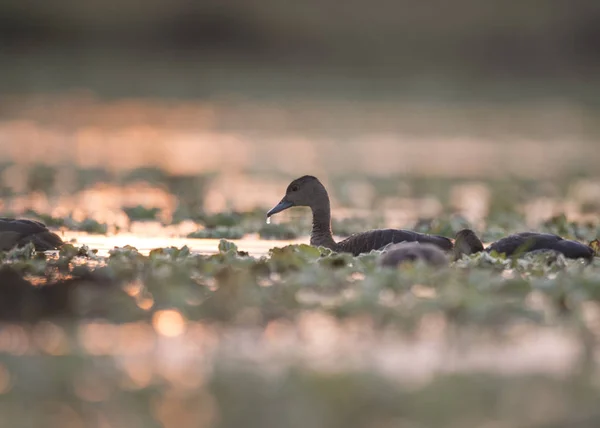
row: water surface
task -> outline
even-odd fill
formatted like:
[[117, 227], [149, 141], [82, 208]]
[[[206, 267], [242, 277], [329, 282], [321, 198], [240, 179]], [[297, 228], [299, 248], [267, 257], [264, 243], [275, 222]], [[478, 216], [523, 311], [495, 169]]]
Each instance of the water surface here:
[[[161, 236], [154, 237], [144, 236], [128, 233], [121, 233], [117, 235], [111, 236], [87, 234], [74, 232], [65, 232], [63, 239], [67, 241], [75, 239], [77, 245], [86, 245], [93, 249], [98, 249], [98, 254], [102, 256], [108, 255], [108, 252], [115, 247], [123, 247], [127, 245], [135, 247], [141, 254], [148, 254], [151, 250], [156, 248], [175, 247], [180, 248], [184, 246], [189, 247], [192, 252], [203, 254], [213, 254], [218, 252], [219, 239], [196, 239]], [[245, 251], [254, 257], [266, 256], [271, 248], [284, 246], [294, 244], [309, 243], [309, 238], [305, 237], [295, 240], [261, 240], [251, 236], [236, 240], [227, 240], [235, 243], [240, 251]]]

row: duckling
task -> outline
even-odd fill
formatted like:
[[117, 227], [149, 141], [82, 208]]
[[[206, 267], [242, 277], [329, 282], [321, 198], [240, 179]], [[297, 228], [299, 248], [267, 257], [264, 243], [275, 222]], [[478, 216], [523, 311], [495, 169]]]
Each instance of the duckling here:
[[21, 247], [32, 241], [37, 251], [46, 251], [56, 249], [60, 247], [64, 244], [63, 240], [56, 234], [52, 232], [42, 223], [34, 220], [7, 218], [0, 218], [0, 251], [8, 251], [15, 247]]
[[307, 175], [290, 182], [285, 195], [279, 203], [267, 213], [267, 219], [275, 214], [295, 206], [306, 206], [312, 208], [313, 222], [310, 244], [314, 246], [322, 246], [337, 252], [345, 252], [352, 253], [355, 257], [359, 254], [381, 249], [390, 243], [411, 242], [429, 243], [449, 252], [453, 247], [452, 241], [446, 237], [435, 235], [429, 235], [406, 230], [394, 229], [379, 229], [355, 234], [340, 242], [334, 242], [331, 226], [331, 213], [329, 196], [324, 186], [316, 177]]
[[403, 242], [401, 243], [389, 245], [384, 251], [379, 260], [379, 264], [384, 267], [395, 267], [405, 262], [412, 262], [421, 261], [434, 267], [440, 267], [448, 265], [448, 259], [445, 252], [441, 250], [438, 246], [429, 243], [413, 242]]
[[548, 251], [558, 252], [568, 258], [574, 259], [583, 258], [589, 261], [593, 259], [595, 252], [591, 247], [576, 241], [564, 239], [557, 235], [545, 233], [529, 232], [524, 232], [510, 235], [499, 240], [493, 243], [485, 249], [482, 243], [472, 230], [468, 229], [463, 229], [457, 233], [454, 245], [454, 256], [455, 260], [460, 258], [464, 254], [471, 254], [483, 251], [489, 252], [494, 251], [507, 256], [511, 256], [515, 254]]

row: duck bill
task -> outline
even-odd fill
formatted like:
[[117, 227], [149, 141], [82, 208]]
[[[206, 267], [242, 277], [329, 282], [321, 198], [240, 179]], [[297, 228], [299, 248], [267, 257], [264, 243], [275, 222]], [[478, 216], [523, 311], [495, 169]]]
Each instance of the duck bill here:
[[293, 206], [293, 203], [289, 201], [284, 197], [280, 202], [267, 213], [267, 218], [275, 214], [283, 211]]

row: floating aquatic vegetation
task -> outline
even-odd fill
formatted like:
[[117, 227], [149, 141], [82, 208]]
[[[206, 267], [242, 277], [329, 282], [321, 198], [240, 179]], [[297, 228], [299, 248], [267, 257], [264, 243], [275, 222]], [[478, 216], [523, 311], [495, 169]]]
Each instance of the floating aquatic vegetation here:
[[94, 234], [106, 234], [108, 230], [108, 225], [105, 223], [101, 223], [96, 220], [91, 218], [87, 218], [81, 221], [77, 221], [70, 217], [66, 217], [64, 225], [69, 229], [75, 231], [80, 231], [89, 233]]
[[141, 167], [129, 171], [121, 177], [121, 182], [126, 183], [140, 181], [148, 182], [154, 184], [160, 184], [164, 182], [166, 178], [166, 173], [162, 169], [155, 167]]
[[283, 224], [264, 224], [260, 229], [258, 233], [261, 239], [291, 240], [299, 238], [299, 234], [291, 225]]
[[135, 221], [152, 221], [156, 220], [162, 209], [154, 207], [149, 208], [139, 205], [131, 207], [124, 207], [122, 208], [125, 213], [129, 219], [130, 222]]
[[467, 219], [459, 215], [453, 215], [449, 216], [443, 216], [435, 218], [420, 219], [412, 230], [423, 233], [454, 237], [459, 230], [467, 228], [472, 228], [472, 226]]
[[243, 217], [242, 214], [234, 212], [223, 212], [214, 214], [201, 216], [200, 222], [207, 228], [228, 227], [233, 227], [240, 224]]
[[53, 166], [42, 164], [31, 165], [29, 169], [27, 179], [27, 192], [41, 192], [46, 194], [50, 194], [53, 191], [58, 170], [55, 166]]
[[109, 183], [114, 181], [113, 173], [107, 169], [101, 168], [77, 168], [74, 181], [78, 188], [81, 190], [93, 187], [99, 183]]
[[599, 230], [597, 225], [589, 223], [579, 223], [568, 220], [565, 214], [560, 214], [549, 219], [541, 225], [541, 230], [550, 233], [556, 234], [564, 238], [569, 239], [588, 241], [588, 242], [597, 238]]
[[[241, 250], [232, 242], [222, 239], [218, 245], [218, 253], [211, 255], [194, 254], [188, 247], [157, 248], [144, 255], [132, 246], [113, 248], [106, 257], [99, 256], [93, 249], [65, 244], [59, 252], [48, 255], [37, 253], [29, 246], [3, 253], [2, 260], [23, 275], [52, 279], [64, 276], [83, 278], [101, 278], [122, 284], [138, 283], [137, 292], [132, 295], [132, 304], [145, 313], [172, 307], [178, 308], [189, 319], [215, 317], [220, 320], [231, 320], [249, 311], [258, 311], [253, 319], [262, 322], [282, 316], [289, 317], [298, 311], [313, 309], [344, 317], [367, 316], [377, 320], [378, 325], [397, 323], [405, 328], [416, 328], [421, 317], [436, 311], [451, 315], [462, 324], [484, 325], [501, 324], [523, 316], [530, 321], [538, 318], [532, 316], [525, 302], [531, 293], [542, 292], [552, 301], [566, 300], [575, 308], [587, 299], [596, 299], [600, 276], [589, 275], [599, 268], [595, 262], [588, 266], [579, 261], [566, 260], [561, 255], [551, 252], [538, 252], [511, 258], [485, 252], [463, 257], [445, 269], [436, 269], [417, 263], [408, 263], [398, 269], [389, 271], [379, 268], [377, 261], [382, 252], [376, 251], [356, 257], [302, 244], [272, 248], [267, 257], [256, 258]], [[559, 286], [554, 278], [561, 278], [562, 284], [584, 281], [589, 291], [580, 286], [569, 287]], [[227, 305], [225, 296], [233, 298], [235, 302]], [[503, 311], [516, 317], [497, 315]]]
[[218, 226], [217, 227], [204, 229], [193, 232], [187, 235], [188, 238], [201, 239], [241, 239], [245, 234], [244, 230], [238, 227]]
[[40, 221], [49, 227], [56, 227], [56, 228], [65, 226], [66, 222], [64, 218], [54, 217], [50, 215], [43, 213], [39, 213], [35, 211], [30, 209], [25, 211], [22, 216], [27, 218], [31, 218], [36, 219]]
[[472, 255], [463, 255], [462, 258], [455, 262], [455, 266], [465, 268], [490, 268], [499, 271], [510, 268], [511, 264], [510, 260], [505, 257], [505, 255], [500, 255], [494, 251], [490, 252], [483, 251]]
[[221, 239], [218, 246], [218, 251], [221, 253], [237, 252], [238, 248], [235, 243], [230, 242], [224, 239]]

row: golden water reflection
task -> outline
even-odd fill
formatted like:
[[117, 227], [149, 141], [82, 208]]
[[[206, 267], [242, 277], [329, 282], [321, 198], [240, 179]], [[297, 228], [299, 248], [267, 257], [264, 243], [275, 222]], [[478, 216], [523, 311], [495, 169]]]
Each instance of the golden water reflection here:
[[[104, 256], [108, 255], [108, 252], [115, 247], [123, 247], [127, 245], [137, 248], [140, 253], [147, 254], [154, 248], [174, 247], [180, 248], [185, 245], [189, 247], [191, 251], [203, 254], [213, 254], [218, 252], [219, 239], [199, 239], [179, 238], [164, 236], [154, 237], [137, 235], [129, 233], [122, 233], [112, 236], [96, 235], [74, 232], [64, 232], [64, 238], [68, 241], [75, 238], [77, 245], [86, 245], [91, 248], [98, 249], [98, 254]], [[259, 240], [251, 236], [246, 238], [237, 240], [227, 240], [237, 244], [239, 251], [247, 251], [250, 255], [257, 256], [266, 256], [271, 248], [284, 246], [289, 244], [308, 243], [309, 237], [303, 237], [296, 240]]]
[[[45, 403], [52, 408], [36, 407], [34, 416], [52, 426], [88, 426], [90, 420], [106, 419], [106, 426], [139, 427], [147, 426], [146, 415], [135, 402], [121, 400], [126, 393], [141, 393], [148, 398], [147, 405], [152, 417], [164, 427], [213, 427], [222, 416], [211, 381], [215, 371], [247, 369], [273, 380], [288, 373], [288, 369], [300, 367], [328, 376], [357, 371], [378, 374], [407, 388], [419, 388], [445, 373], [491, 373], [501, 375], [544, 375], [559, 378], [579, 368], [582, 347], [570, 332], [544, 327], [515, 326], [501, 341], [491, 337], [455, 334], [443, 320], [434, 314], [423, 319], [416, 335], [406, 336], [394, 329], [380, 330], [368, 316], [342, 320], [318, 311], [305, 311], [295, 320], [274, 320], [261, 327], [227, 326], [217, 323], [186, 320], [177, 310], [158, 311], [151, 323], [139, 322], [116, 324], [98, 320], [78, 323], [75, 337], [70, 337], [69, 327], [43, 322], [30, 328], [1, 325], [0, 331], [11, 330], [23, 339], [25, 350], [15, 347], [14, 337], [0, 334], [0, 348], [33, 355], [46, 354], [55, 357], [58, 349], [63, 358], [87, 356], [74, 365], [67, 362], [55, 376], [62, 388], [67, 387], [74, 397], [59, 395]], [[12, 371], [18, 364], [7, 365], [0, 363], [0, 398], [36, 378], [36, 371], [25, 377]], [[97, 406], [93, 418], [87, 409], [87, 405]], [[63, 339], [67, 337], [72, 346], [63, 348]], [[41, 341], [38, 336], [45, 331], [50, 337]], [[241, 391], [248, 387], [240, 380]]]
[[8, 113], [0, 125], [0, 147], [7, 158], [23, 164], [39, 162], [76, 165], [83, 167], [109, 167], [114, 170], [151, 166], [156, 166], [175, 174], [194, 174], [214, 170], [244, 171], [253, 170], [289, 174], [343, 172], [384, 175], [401, 172], [424, 172], [428, 174], [470, 177], [511, 174], [533, 177], [546, 177], [579, 164], [591, 169], [599, 157], [594, 147], [595, 113], [576, 106], [549, 103], [524, 105], [417, 103], [413, 100], [395, 101], [289, 100], [285, 102], [239, 99], [177, 101], [145, 98], [108, 101], [96, 98], [89, 94], [70, 94], [29, 97], [5, 97], [0, 105]]
[[9, 391], [11, 386], [11, 378], [10, 374], [8, 370], [5, 366], [0, 364], [0, 395]]
[[154, 313], [152, 323], [156, 332], [162, 336], [171, 337], [176, 337], [184, 333], [186, 321], [180, 312], [176, 310], [162, 310]]
[[[546, 327], [515, 325], [503, 340], [477, 335], [455, 336], [445, 322], [434, 314], [422, 320], [417, 334], [409, 337], [393, 329], [381, 331], [364, 317], [342, 320], [320, 312], [304, 311], [294, 323], [284, 320], [271, 321], [263, 327], [225, 327], [219, 324], [185, 320], [177, 310], [158, 311], [151, 324], [140, 322], [114, 324], [103, 321], [80, 322], [75, 338], [70, 338], [64, 327], [44, 322], [27, 329], [19, 326], [3, 325], [1, 331], [12, 333], [0, 335], [0, 349], [15, 355], [31, 354], [74, 355], [79, 347], [91, 356], [111, 356], [126, 379], [127, 388], [142, 389], [158, 379], [169, 382], [174, 388], [186, 390], [200, 388], [216, 363], [227, 361], [252, 361], [267, 371], [278, 370], [294, 364], [308, 365], [319, 370], [335, 372], [362, 368], [376, 371], [400, 380], [423, 383], [439, 372], [465, 372], [481, 370], [498, 373], [565, 373], [577, 366], [581, 353], [580, 343], [571, 333]], [[76, 388], [85, 400], [102, 401], [108, 393], [93, 370], [87, 370], [77, 377]], [[0, 392], [9, 388], [11, 375], [7, 368], [0, 364]], [[40, 341], [41, 331], [49, 334]], [[17, 333], [19, 345], [14, 344]]]

